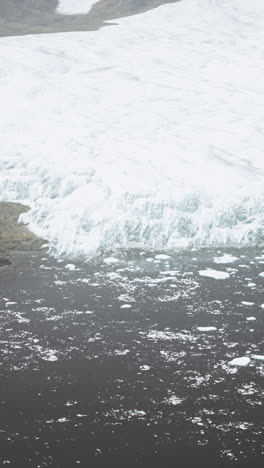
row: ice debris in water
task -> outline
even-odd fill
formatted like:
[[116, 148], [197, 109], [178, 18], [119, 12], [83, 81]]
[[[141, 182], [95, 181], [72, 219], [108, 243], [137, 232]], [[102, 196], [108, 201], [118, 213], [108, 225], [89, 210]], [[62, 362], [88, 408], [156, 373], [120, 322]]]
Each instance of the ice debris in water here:
[[264, 272], [261, 272], [259, 275], [259, 277], [264, 277]]
[[70, 271], [74, 271], [76, 268], [77, 267], [73, 264], [68, 264], [64, 267]]
[[111, 265], [111, 264], [115, 264], [119, 263], [119, 260], [117, 258], [113, 257], [109, 257], [104, 259], [104, 263]]
[[146, 365], [142, 365], [141, 367], [140, 365], [140, 370], [145, 371], [150, 370], [150, 366]]
[[203, 270], [199, 271], [200, 276], [208, 277], [213, 278], [218, 280], [222, 280], [226, 279], [230, 277], [229, 273], [221, 271], [210, 269], [206, 269], [208, 270]]
[[246, 320], [249, 321], [254, 321], [257, 319], [255, 317], [251, 316], [252, 317], [247, 317]]
[[242, 367], [246, 366], [250, 363], [250, 359], [251, 358], [243, 356], [245, 357], [235, 358], [231, 361], [229, 363], [230, 366], [237, 366]]
[[254, 304], [254, 302], [242, 301], [241, 300], [241, 304], [247, 306], [253, 306]]
[[214, 258], [214, 262], [218, 264], [228, 264], [233, 263], [238, 260], [238, 257], [233, 256], [229, 254], [225, 254], [221, 257], [216, 257]]
[[132, 306], [129, 304], [123, 304], [123, 306], [122, 304], [120, 308], [123, 309], [130, 309]]
[[213, 326], [209, 326], [207, 327], [197, 327], [197, 330], [201, 332], [205, 332], [216, 331], [217, 329], [217, 328]]
[[155, 256], [155, 259], [160, 260], [167, 260], [171, 258], [171, 256], [164, 254], [159, 254]]

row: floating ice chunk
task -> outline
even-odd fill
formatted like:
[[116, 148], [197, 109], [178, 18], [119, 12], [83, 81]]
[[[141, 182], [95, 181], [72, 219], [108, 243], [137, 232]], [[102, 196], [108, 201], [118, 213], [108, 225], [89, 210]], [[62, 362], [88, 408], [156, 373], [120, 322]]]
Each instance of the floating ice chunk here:
[[153, 262], [153, 258], [149, 257], [145, 260], [148, 262]]
[[68, 264], [64, 267], [70, 271], [72, 271], [76, 269], [76, 266], [73, 264]]
[[164, 254], [159, 254], [155, 256], [155, 259], [160, 260], [166, 260], [171, 258], [171, 256]]
[[136, 416], [137, 417], [142, 417], [146, 416], [146, 412], [142, 410], [133, 409], [135, 410], [130, 410], [126, 412], [128, 418]]
[[107, 274], [107, 277], [111, 280], [119, 279], [123, 277], [119, 274], [115, 272], [111, 272]]
[[56, 12], [63, 15], [85, 14], [89, 13], [92, 7], [98, 0], [59, 0], [59, 4], [58, 4]]
[[58, 358], [56, 354], [56, 351], [54, 350], [49, 350], [42, 356], [41, 356], [43, 360], [51, 362], [54, 362], [58, 360]]
[[246, 320], [249, 321], [254, 321], [257, 319], [255, 317], [251, 316], [252, 317], [247, 317]]
[[64, 418], [60, 418], [59, 417], [58, 422], [62, 423], [67, 422], [70, 420], [65, 417]]
[[239, 260], [238, 257], [233, 256], [228, 254], [225, 254], [221, 257], [216, 257], [214, 258], [214, 262], [218, 264], [228, 264], [233, 263], [238, 260]]
[[261, 308], [264, 309], [264, 304], [263, 305], [262, 303]]
[[263, 360], [264, 362], [264, 355], [252, 355], [252, 357], [251, 355], [252, 359], [259, 360]]
[[248, 365], [250, 362], [250, 358], [248, 357], [242, 357], [238, 358], [234, 358], [231, 362], [230, 360], [229, 365], [234, 366], [239, 366], [243, 367]]
[[111, 265], [111, 264], [115, 264], [119, 263], [119, 260], [117, 258], [111, 257], [106, 258], [104, 259], [104, 263]]
[[205, 332], [216, 331], [217, 329], [217, 328], [213, 326], [209, 326], [207, 327], [197, 327], [197, 330], [201, 332]]
[[245, 286], [252, 288], [254, 288], [256, 285], [256, 283], [250, 282]]
[[254, 302], [241, 301], [241, 305], [242, 304], [246, 306], [253, 306], [254, 304]]
[[150, 366], [146, 365], [142, 365], [141, 367], [140, 365], [140, 370], [145, 371], [146, 371], [150, 370]]
[[261, 272], [259, 275], [259, 277], [264, 277], [264, 272]]
[[184, 401], [182, 399], [174, 395], [172, 396], [171, 396], [163, 401], [166, 404], [175, 405], [175, 406], [180, 404]]
[[117, 348], [114, 352], [115, 355], [120, 356], [126, 355], [131, 352], [127, 349], [123, 350], [118, 350]]
[[124, 309], [130, 309], [132, 306], [129, 304], [124, 304], [119, 308]]
[[215, 270], [211, 269], [206, 269], [208, 270], [203, 270], [199, 271], [200, 276], [208, 277], [213, 278], [218, 280], [222, 280], [226, 279], [230, 277], [229, 273], [222, 271]]
[[179, 272], [179, 270], [167, 270], [165, 271], [161, 271], [160, 273], [161, 275], [176, 276]]

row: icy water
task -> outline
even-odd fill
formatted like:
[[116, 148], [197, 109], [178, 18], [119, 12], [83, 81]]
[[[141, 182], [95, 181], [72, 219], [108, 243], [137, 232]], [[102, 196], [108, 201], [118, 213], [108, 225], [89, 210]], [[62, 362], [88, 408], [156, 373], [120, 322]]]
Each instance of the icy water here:
[[89, 264], [55, 261], [46, 256], [32, 255], [30, 259], [13, 255], [16, 266], [1, 271], [1, 289], [4, 294], [1, 298], [0, 309], [1, 320], [0, 331], [1, 356], [0, 377], [1, 422], [0, 427], [1, 465], [15, 466], [40, 467], [106, 466], [155, 467], [261, 467], [264, 455], [263, 426], [264, 343], [263, 339], [264, 309], [263, 299], [264, 263], [263, 250], [175, 253], [168, 257], [158, 252], [125, 252], [98, 259]]

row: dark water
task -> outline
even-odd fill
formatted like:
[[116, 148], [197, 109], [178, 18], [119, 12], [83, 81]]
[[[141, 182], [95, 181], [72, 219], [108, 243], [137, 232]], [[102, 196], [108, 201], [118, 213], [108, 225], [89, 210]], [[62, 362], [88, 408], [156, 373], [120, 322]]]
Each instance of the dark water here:
[[[222, 254], [211, 251], [176, 254], [166, 260], [146, 261], [147, 257], [155, 257], [155, 253], [118, 253], [119, 263], [111, 265], [101, 262], [68, 266], [66, 261], [57, 261], [44, 254], [41, 260], [37, 254], [28, 257], [14, 255], [14, 266], [0, 269], [1, 298], [0, 309], [0, 397], [1, 407], [0, 430], [0, 466], [23, 467], [161, 467], [263, 467], [264, 453], [263, 425], [264, 421], [264, 361], [254, 359], [253, 355], [264, 355], [263, 279], [259, 274], [264, 270], [262, 250], [232, 251], [239, 259], [231, 264], [215, 264], [213, 258]], [[199, 270], [209, 268], [229, 272], [230, 278], [221, 281], [199, 276]], [[227, 363], [240, 356], [252, 357], [248, 367], [233, 368]], [[218, 330], [211, 332], [199, 332], [199, 326], [214, 326]]]
[[56, 14], [56, 9], [58, 4], [58, 0], [0, 0], [0, 36], [4, 36], [69, 31], [81, 31], [96, 30], [105, 25], [105, 21], [110, 21], [118, 18], [136, 14], [152, 9], [166, 3], [173, 3], [179, 0], [102, 0], [97, 2], [89, 13], [85, 15], [60, 15]]

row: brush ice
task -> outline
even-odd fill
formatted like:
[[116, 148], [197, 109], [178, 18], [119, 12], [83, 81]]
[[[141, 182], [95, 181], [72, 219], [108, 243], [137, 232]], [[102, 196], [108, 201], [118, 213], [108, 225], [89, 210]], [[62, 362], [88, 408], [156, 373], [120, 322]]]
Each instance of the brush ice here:
[[84, 14], [88, 14], [94, 4], [99, 0], [59, 0], [59, 2], [57, 8], [57, 13], [65, 15]]
[[247, 366], [250, 362], [250, 358], [246, 357], [239, 357], [241, 358], [236, 358], [229, 362], [229, 365], [234, 366], [242, 366], [240, 367]]
[[[0, 101], [3, 110], [0, 119], [1, 146], [0, 163], [0, 200], [27, 202], [32, 209], [20, 218], [29, 224], [30, 228], [49, 242], [51, 250], [59, 254], [81, 255], [104, 249], [139, 247], [143, 249], [181, 248], [224, 245], [255, 245], [263, 242], [264, 206], [264, 185], [263, 130], [260, 124], [264, 117], [263, 45], [264, 2], [260, 0], [185, 0], [172, 4], [167, 4], [144, 14], [118, 20], [119, 24], [96, 31], [0, 38]], [[73, 13], [72, 5], [80, 10], [93, 3], [72, 1], [69, 12]]]
[[229, 273], [221, 271], [210, 269], [206, 269], [208, 270], [203, 270], [199, 271], [199, 275], [201, 276], [213, 278], [218, 280], [222, 280], [226, 279], [230, 277]]

